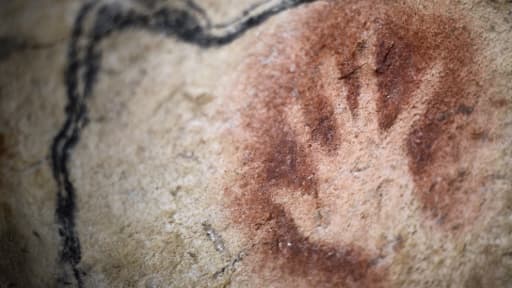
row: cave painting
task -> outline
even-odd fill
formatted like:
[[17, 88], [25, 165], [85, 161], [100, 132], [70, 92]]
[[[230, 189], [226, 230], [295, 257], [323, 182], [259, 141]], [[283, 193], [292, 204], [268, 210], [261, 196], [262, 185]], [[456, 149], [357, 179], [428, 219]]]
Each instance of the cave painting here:
[[237, 147], [237, 175], [235, 183], [230, 182], [226, 188], [231, 218], [254, 243], [253, 251], [262, 267], [270, 265], [283, 273], [315, 283], [316, 287], [385, 287], [390, 256], [405, 244], [400, 234], [382, 240], [376, 231], [391, 230], [407, 222], [411, 215], [418, 215], [422, 225], [431, 225], [436, 232], [454, 236], [468, 230], [479, 214], [480, 198], [477, 191], [483, 180], [472, 167], [478, 144], [486, 130], [476, 124], [478, 101], [485, 89], [479, 82], [478, 49], [472, 33], [461, 19], [377, 1], [333, 1], [317, 3], [291, 11], [286, 25], [264, 35], [243, 68], [233, 90], [235, 100], [246, 103], [240, 107], [241, 121], [231, 134]]

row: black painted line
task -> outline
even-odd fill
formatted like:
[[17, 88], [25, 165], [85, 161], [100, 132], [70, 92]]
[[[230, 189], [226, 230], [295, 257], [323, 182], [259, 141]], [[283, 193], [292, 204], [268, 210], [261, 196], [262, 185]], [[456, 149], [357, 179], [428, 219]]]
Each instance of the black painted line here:
[[79, 73], [81, 64], [78, 59], [79, 55], [78, 43], [83, 33], [83, 24], [87, 16], [91, 11], [96, 2], [90, 2], [83, 5], [76, 17], [72, 32], [71, 40], [68, 49], [68, 59], [67, 68], [65, 76], [66, 92], [68, 98], [68, 102], [65, 109], [66, 119], [61, 129], [55, 137], [51, 146], [51, 159], [53, 175], [57, 185], [57, 200], [56, 215], [59, 226], [58, 232], [62, 242], [62, 247], [59, 253], [59, 259], [65, 270], [57, 280], [58, 285], [72, 283], [67, 280], [67, 274], [71, 273], [76, 282], [78, 287], [83, 287], [82, 275], [78, 265], [81, 260], [81, 250], [79, 238], [75, 230], [75, 215], [76, 211], [75, 190], [70, 178], [68, 165], [70, 154], [72, 149], [78, 142], [81, 128], [85, 118], [85, 104], [79, 92]]
[[[87, 99], [92, 93], [100, 70], [101, 60], [100, 42], [114, 32], [129, 29], [140, 29], [170, 37], [205, 48], [225, 45], [235, 40], [250, 29], [262, 23], [269, 18], [287, 9], [317, 0], [282, 0], [276, 4], [261, 8], [272, 1], [265, 1], [254, 5], [243, 11], [241, 16], [222, 24], [212, 25], [207, 13], [192, 0], [187, 0], [187, 9], [168, 7], [161, 8], [149, 13], [142, 13], [130, 8], [123, 8], [119, 3], [104, 4], [99, 6], [95, 0], [84, 4], [76, 16], [68, 49], [65, 83], [67, 100], [65, 121], [53, 141], [51, 147], [51, 161], [53, 176], [57, 185], [57, 194], [56, 215], [62, 246], [59, 252], [59, 259], [62, 271], [56, 282], [60, 286], [74, 285], [84, 287], [83, 274], [79, 266], [81, 259], [81, 247], [75, 224], [75, 218], [77, 209], [75, 188], [70, 177], [69, 163], [72, 151], [79, 141], [81, 133], [87, 122]], [[85, 31], [85, 20], [95, 11], [92, 30]]]

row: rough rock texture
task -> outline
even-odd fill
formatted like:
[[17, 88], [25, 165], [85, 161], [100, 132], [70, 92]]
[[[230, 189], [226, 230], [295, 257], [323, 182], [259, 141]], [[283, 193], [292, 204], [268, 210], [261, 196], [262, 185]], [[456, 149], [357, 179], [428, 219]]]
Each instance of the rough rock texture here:
[[[2, 1], [0, 13], [0, 287], [228, 287], [510, 287], [512, 283], [512, 112], [512, 3], [508, 1], [315, 1], [281, 11], [272, 17], [248, 22], [249, 30], [224, 43], [197, 38], [196, 24], [212, 35], [228, 35], [244, 19], [285, 2], [271, 1], [258, 7], [255, 1], [197, 1], [212, 22], [228, 25], [207, 26], [205, 14], [189, 1], [99, 1], [84, 18], [85, 36], [76, 42], [87, 59], [87, 44], [101, 34], [90, 59], [99, 68], [88, 96], [83, 98], [86, 109], [76, 145], [63, 153], [75, 194], [72, 214], [58, 209], [63, 191], [56, 182], [52, 143], [74, 107], [69, 108], [70, 45], [75, 21], [85, 2], [77, 1]], [[160, 11], [190, 11], [199, 22]], [[78, 74], [87, 79], [87, 68]]]

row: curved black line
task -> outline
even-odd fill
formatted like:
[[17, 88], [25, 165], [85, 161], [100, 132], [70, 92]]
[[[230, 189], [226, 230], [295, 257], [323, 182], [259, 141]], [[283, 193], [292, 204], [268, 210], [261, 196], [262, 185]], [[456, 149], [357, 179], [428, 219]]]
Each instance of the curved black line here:
[[[78, 142], [81, 128], [84, 124], [86, 113], [86, 106], [79, 94], [79, 73], [81, 64], [78, 60], [78, 40], [82, 38], [83, 30], [83, 23], [95, 4], [91, 2], [83, 5], [76, 17], [68, 50], [68, 62], [65, 78], [66, 90], [68, 101], [65, 109], [66, 119], [61, 129], [55, 137], [51, 146], [51, 160], [53, 175], [57, 185], [57, 196], [56, 215], [59, 226], [58, 230], [62, 243], [62, 247], [59, 253], [60, 260], [73, 275], [78, 287], [83, 287], [82, 276], [77, 264], [81, 261], [81, 250], [79, 238], [75, 230], [75, 215], [76, 211], [75, 190], [69, 176], [69, 170], [68, 165], [71, 150]], [[66, 275], [61, 275], [57, 280], [59, 284], [72, 284], [66, 280]]]
[[[58, 231], [62, 242], [62, 246], [59, 252], [59, 260], [63, 270], [57, 281], [58, 285], [73, 285], [73, 280], [77, 287], [84, 287], [83, 278], [84, 274], [79, 267], [81, 259], [81, 248], [79, 238], [75, 226], [75, 217], [77, 209], [76, 200], [76, 190], [70, 177], [69, 161], [73, 149], [79, 141], [81, 133], [87, 122], [87, 99], [92, 93], [101, 65], [101, 52], [99, 48], [100, 42], [116, 31], [120, 31], [130, 28], [142, 29], [150, 32], [162, 34], [189, 43], [205, 48], [224, 45], [233, 41], [250, 29], [262, 23], [272, 16], [285, 10], [314, 0], [284, 0], [258, 14], [250, 16], [251, 11], [259, 7], [258, 5], [251, 7], [234, 20], [223, 24], [211, 25], [211, 21], [203, 9], [191, 0], [187, 0], [188, 10], [169, 7], [161, 8], [150, 13], [143, 13], [130, 9], [124, 8], [119, 4], [107, 4], [97, 7], [97, 1], [95, 0], [83, 5], [76, 16], [68, 49], [65, 83], [68, 102], [65, 109], [66, 118], [63, 125], [53, 140], [51, 147], [51, 161], [53, 176], [57, 185], [56, 219], [59, 226]], [[90, 30], [86, 31], [85, 23], [87, 18], [95, 11], [93, 24]], [[222, 35], [214, 35], [213, 29], [226, 30]], [[74, 279], [70, 278], [70, 273]]]

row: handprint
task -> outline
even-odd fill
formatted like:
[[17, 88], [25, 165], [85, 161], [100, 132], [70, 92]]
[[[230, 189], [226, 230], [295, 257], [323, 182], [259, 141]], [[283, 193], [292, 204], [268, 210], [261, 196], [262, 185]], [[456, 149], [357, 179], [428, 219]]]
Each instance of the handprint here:
[[[358, 240], [360, 245], [371, 248], [371, 243], [362, 242], [368, 239], [367, 234], [390, 223], [399, 223], [407, 215], [401, 215], [394, 210], [402, 205], [398, 200], [407, 198], [403, 195], [415, 185], [409, 171], [405, 139], [411, 131], [411, 127], [425, 112], [430, 97], [429, 93], [436, 87], [440, 70], [434, 63], [419, 75], [418, 80], [421, 84], [412, 94], [405, 108], [397, 116], [392, 125], [384, 128], [379, 120], [378, 105], [378, 79], [380, 71], [374, 58], [376, 47], [375, 40], [364, 39], [365, 47], [357, 46], [360, 57], [368, 61], [359, 64], [350, 72], [349, 80], [340, 67], [334, 54], [321, 57], [317, 66], [319, 87], [314, 94], [309, 95], [298, 93], [286, 108], [285, 115], [296, 145], [308, 154], [314, 166], [311, 176], [317, 184], [314, 191], [279, 189], [273, 195], [273, 200], [285, 207], [302, 233], [312, 240], [332, 241], [336, 244], [351, 242]], [[332, 108], [324, 115], [313, 115], [320, 119], [306, 116], [308, 109], [305, 105], [313, 105], [313, 101], [325, 101], [325, 105]], [[342, 226], [345, 233], [339, 233]]]
[[296, 12], [286, 27], [268, 37], [254, 55], [234, 89], [235, 100], [247, 99], [248, 104], [242, 106], [239, 129], [232, 133], [239, 148], [237, 168], [238, 180], [228, 188], [234, 222], [241, 225], [255, 244], [259, 260], [276, 262], [273, 269], [326, 286], [385, 287], [387, 270], [395, 253], [404, 245], [402, 232], [410, 227], [430, 225], [442, 233], [465, 231], [478, 215], [478, 195], [474, 193], [479, 177], [471, 168], [476, 145], [471, 133], [476, 129], [470, 120], [481, 88], [476, 85], [479, 75], [475, 62], [475, 49], [468, 30], [451, 18], [419, 13], [416, 9], [370, 1], [345, 2], [319, 3]]

